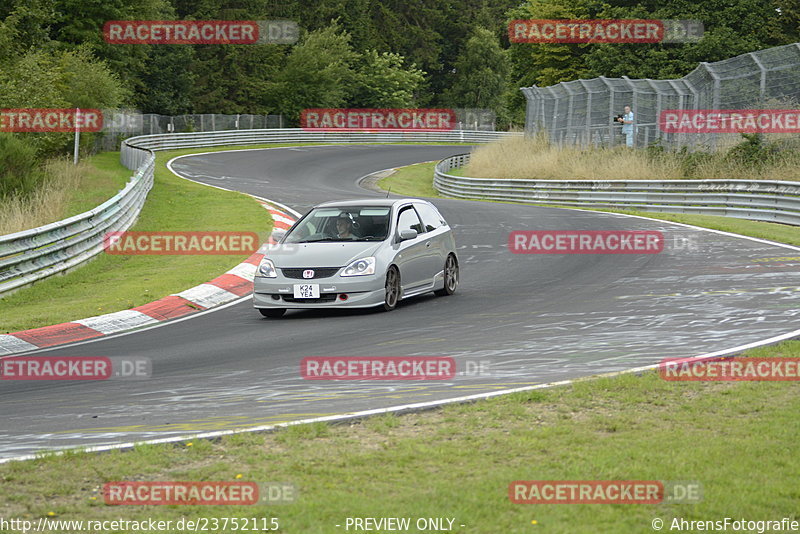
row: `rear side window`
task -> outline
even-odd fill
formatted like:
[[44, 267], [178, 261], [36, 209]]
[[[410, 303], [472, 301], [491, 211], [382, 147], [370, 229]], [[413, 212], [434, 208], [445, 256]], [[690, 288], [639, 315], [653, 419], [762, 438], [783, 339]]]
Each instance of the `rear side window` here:
[[418, 233], [423, 233], [422, 225], [414, 209], [409, 207], [400, 212], [398, 222], [398, 233], [403, 230], [408, 229], [413, 229]]
[[446, 224], [444, 220], [435, 208], [427, 204], [413, 204], [421, 218], [426, 232], [432, 231]]

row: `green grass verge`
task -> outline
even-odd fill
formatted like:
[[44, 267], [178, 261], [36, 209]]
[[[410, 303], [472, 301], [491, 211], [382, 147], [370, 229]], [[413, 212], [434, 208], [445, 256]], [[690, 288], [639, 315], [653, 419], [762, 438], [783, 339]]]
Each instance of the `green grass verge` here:
[[[316, 424], [292, 427], [270, 434], [241, 434], [211, 442], [198, 440], [178, 445], [143, 445], [132, 451], [103, 454], [74, 453], [0, 465], [0, 517], [110, 520], [116, 518], [177, 520], [182, 517], [278, 517], [282, 533], [342, 532], [346, 517], [455, 517], [455, 532], [496, 533], [634, 533], [651, 532], [652, 518], [697, 520], [729, 517], [755, 519], [797, 518], [797, 474], [800, 470], [800, 426], [795, 423], [800, 404], [800, 385], [790, 382], [666, 382], [652, 372], [576, 382], [572, 385], [526, 392], [399, 417], [388, 415], [342, 425]], [[238, 479], [257, 482], [276, 481], [291, 482], [300, 489], [297, 503], [270, 507], [104, 506], [100, 489], [105, 482], [129, 480], [229, 481]], [[510, 503], [507, 486], [514, 480], [627, 480], [698, 481], [703, 487], [703, 501], [697, 504], [613, 505], [527, 505]], [[748, 351], [749, 356], [800, 356], [800, 341]]]
[[93, 209], [112, 197], [123, 188], [131, 176], [131, 172], [119, 164], [119, 152], [98, 154], [85, 159], [91, 166], [91, 171], [82, 177], [80, 185], [76, 190], [71, 193], [67, 208], [68, 212], [64, 219]]
[[[63, 276], [55, 276], [0, 299], [0, 332], [5, 333], [55, 324], [131, 308], [192, 287], [217, 276], [241, 262], [247, 256], [121, 256], [102, 254], [89, 263]], [[255, 200], [243, 194], [223, 191], [178, 178], [166, 168], [165, 163], [177, 154], [170, 152], [158, 152], [156, 161], [155, 182], [133, 231], [254, 231], [265, 241], [272, 227], [271, 216]], [[112, 181], [123, 175], [126, 182], [131, 173], [119, 164], [119, 153], [108, 153], [93, 157], [91, 161]], [[82, 191], [72, 202], [80, 211], [90, 209], [110, 197], [106, 188], [98, 186]]]
[[391, 189], [393, 194], [415, 197], [441, 197], [435, 189], [434, 190], [432, 179], [435, 162], [430, 162], [411, 165], [398, 169], [391, 175], [378, 181], [378, 186], [385, 190]]
[[[728, 217], [682, 214], [671, 214], [621, 209], [587, 208], [596, 211], [637, 215], [663, 220], [698, 226], [800, 246], [800, 228], [781, 224], [745, 220]], [[410, 196], [419, 196], [433, 198], [444, 198], [433, 188], [432, 181], [435, 163], [422, 163], [398, 169], [395, 173], [379, 181], [378, 185], [385, 190], [390, 189], [394, 193]], [[570, 209], [581, 209], [570, 207], [546, 204], [537, 205]], [[492, 201], [490, 202], [507, 203], [508, 202]]]

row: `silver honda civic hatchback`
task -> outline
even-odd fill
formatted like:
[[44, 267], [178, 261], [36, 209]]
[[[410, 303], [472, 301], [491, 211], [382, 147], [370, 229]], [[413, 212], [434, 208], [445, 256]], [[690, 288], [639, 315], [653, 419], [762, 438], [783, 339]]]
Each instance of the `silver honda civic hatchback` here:
[[459, 266], [452, 229], [432, 203], [418, 199], [373, 199], [323, 203], [315, 207], [292, 226], [276, 245], [270, 246], [255, 273], [253, 303], [264, 317], [280, 317], [289, 309], [356, 308], [380, 307], [387, 311], [393, 310], [400, 300], [429, 292], [443, 296], [455, 293], [459, 280]]

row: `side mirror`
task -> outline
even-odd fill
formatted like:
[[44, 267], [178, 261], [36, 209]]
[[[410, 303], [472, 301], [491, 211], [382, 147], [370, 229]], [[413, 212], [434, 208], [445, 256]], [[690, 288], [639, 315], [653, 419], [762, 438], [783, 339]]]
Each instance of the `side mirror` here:
[[404, 241], [414, 239], [416, 238], [418, 234], [416, 230], [412, 229], [402, 229], [399, 234], [399, 241]]
[[274, 229], [271, 235], [271, 236], [275, 241], [276, 243], [281, 241], [280, 240], [287, 234], [286, 230], [282, 229]]

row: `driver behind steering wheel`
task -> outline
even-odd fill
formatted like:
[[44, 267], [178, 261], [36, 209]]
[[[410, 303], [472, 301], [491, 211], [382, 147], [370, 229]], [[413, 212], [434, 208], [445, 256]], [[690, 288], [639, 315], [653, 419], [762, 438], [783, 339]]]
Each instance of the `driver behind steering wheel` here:
[[353, 218], [351, 213], [343, 212], [338, 217], [336, 221], [337, 238], [344, 239], [353, 239], [357, 238], [353, 231], [358, 225]]

